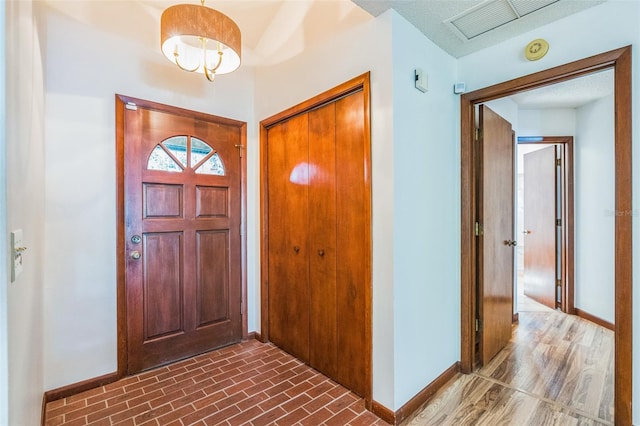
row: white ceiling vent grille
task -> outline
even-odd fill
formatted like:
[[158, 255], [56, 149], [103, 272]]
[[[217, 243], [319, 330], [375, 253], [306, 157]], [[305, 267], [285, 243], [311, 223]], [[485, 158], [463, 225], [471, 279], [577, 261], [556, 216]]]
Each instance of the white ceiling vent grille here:
[[559, 1], [560, 0], [488, 0], [444, 22], [466, 42], [478, 36], [522, 17]]

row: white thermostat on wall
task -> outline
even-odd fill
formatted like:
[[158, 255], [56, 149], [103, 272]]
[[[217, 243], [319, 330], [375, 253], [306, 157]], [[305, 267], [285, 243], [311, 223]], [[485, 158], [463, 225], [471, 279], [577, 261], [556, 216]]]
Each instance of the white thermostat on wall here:
[[423, 73], [422, 69], [418, 68], [416, 68], [414, 73], [415, 87], [422, 92], [426, 92], [428, 90], [428, 86], [427, 75]]

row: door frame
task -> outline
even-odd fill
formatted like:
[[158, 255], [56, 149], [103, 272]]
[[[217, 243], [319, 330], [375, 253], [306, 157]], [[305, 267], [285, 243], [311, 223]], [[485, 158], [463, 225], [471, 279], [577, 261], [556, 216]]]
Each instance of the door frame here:
[[552, 145], [562, 145], [563, 153], [563, 161], [561, 165], [561, 171], [563, 179], [561, 186], [562, 188], [562, 214], [561, 218], [563, 238], [561, 244], [562, 267], [561, 300], [560, 308], [564, 313], [574, 315], [576, 314], [574, 296], [574, 274], [575, 270], [574, 257], [575, 230], [574, 213], [574, 189], [573, 136], [549, 136], [539, 137], [525, 136], [517, 138], [517, 145], [532, 145], [537, 144]]
[[632, 279], [632, 100], [631, 95], [632, 73], [632, 46], [627, 46], [494, 85], [462, 95], [460, 107], [461, 151], [461, 352], [460, 367], [462, 372], [471, 373], [474, 367], [475, 329], [476, 272], [477, 268], [474, 227], [476, 206], [474, 134], [474, 108], [477, 104], [512, 95], [516, 93], [565, 81], [594, 72], [613, 69], [615, 77], [614, 89], [615, 127], [615, 284], [614, 414], [616, 425], [632, 425]]
[[127, 376], [128, 362], [127, 321], [126, 314], [126, 287], [125, 274], [126, 270], [125, 217], [125, 164], [124, 151], [125, 125], [124, 118], [126, 109], [137, 106], [153, 110], [196, 119], [218, 123], [238, 128], [240, 135], [240, 159], [241, 163], [240, 172], [241, 238], [241, 296], [242, 340], [246, 340], [248, 336], [247, 305], [247, 226], [246, 222], [247, 212], [246, 143], [246, 122], [236, 120], [135, 98], [123, 95], [115, 94], [116, 136], [116, 222], [117, 302], [117, 377], [121, 378]]
[[268, 249], [269, 234], [268, 223], [268, 185], [267, 154], [268, 128], [287, 120], [297, 115], [302, 114], [355, 92], [362, 90], [364, 95], [364, 159], [366, 174], [365, 204], [368, 206], [363, 215], [369, 218], [366, 235], [361, 236], [368, 247], [369, 258], [362, 260], [367, 262], [366, 270], [365, 301], [365, 338], [368, 343], [367, 352], [363, 354], [366, 360], [364, 373], [367, 377], [367, 388], [364, 397], [367, 408], [371, 410], [373, 385], [372, 368], [372, 254], [371, 219], [371, 142], [370, 119], [370, 73], [367, 72], [297, 105], [287, 109], [260, 122], [260, 173], [261, 215], [260, 219], [261, 227], [261, 276], [260, 280], [261, 324], [261, 334], [256, 336], [261, 342], [269, 342], [269, 299], [268, 266], [269, 262]]

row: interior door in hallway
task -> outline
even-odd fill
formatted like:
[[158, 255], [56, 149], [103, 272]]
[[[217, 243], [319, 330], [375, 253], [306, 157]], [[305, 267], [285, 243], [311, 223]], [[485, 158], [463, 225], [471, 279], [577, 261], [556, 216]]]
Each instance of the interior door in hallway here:
[[524, 228], [525, 232], [524, 265], [524, 294], [552, 309], [556, 309], [557, 249], [557, 227], [556, 223], [557, 213], [557, 170], [556, 159], [558, 155], [556, 146], [552, 145], [542, 149], [528, 153], [524, 155]]
[[511, 124], [486, 106], [479, 105], [479, 123], [478, 154], [479, 158], [478, 183], [478, 295], [479, 349], [480, 361], [482, 365], [490, 361], [510, 340], [513, 314], [514, 263], [514, 249], [516, 242], [514, 238], [514, 137]]
[[153, 104], [152, 109], [138, 105], [124, 109], [124, 240], [126, 307], [127, 369], [130, 374], [240, 341], [242, 337], [241, 299], [242, 295], [241, 232], [241, 154], [236, 146], [243, 142], [244, 123]]

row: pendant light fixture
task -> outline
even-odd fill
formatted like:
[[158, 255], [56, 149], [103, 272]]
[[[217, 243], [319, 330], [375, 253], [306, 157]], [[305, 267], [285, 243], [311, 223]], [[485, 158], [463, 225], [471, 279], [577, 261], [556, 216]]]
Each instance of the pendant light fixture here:
[[234, 21], [219, 11], [204, 6], [204, 0], [201, 0], [201, 5], [182, 4], [169, 7], [161, 15], [161, 49], [166, 58], [175, 64], [181, 69], [188, 72], [203, 73], [209, 81], [213, 81], [217, 74], [223, 74], [232, 72], [240, 66], [241, 58], [241, 34], [238, 26]]

